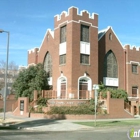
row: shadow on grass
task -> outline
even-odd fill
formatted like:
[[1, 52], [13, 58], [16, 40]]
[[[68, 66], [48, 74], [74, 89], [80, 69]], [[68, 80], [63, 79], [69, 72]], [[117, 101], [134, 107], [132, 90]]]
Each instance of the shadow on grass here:
[[120, 121], [112, 121], [109, 123], [118, 123], [122, 121]]

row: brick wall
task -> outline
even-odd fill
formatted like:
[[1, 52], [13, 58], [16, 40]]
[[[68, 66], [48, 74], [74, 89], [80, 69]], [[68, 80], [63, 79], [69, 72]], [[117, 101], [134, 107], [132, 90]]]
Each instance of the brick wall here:
[[[14, 99], [9, 99], [11, 100], [7, 99], [6, 102], [6, 111], [12, 111], [12, 104], [13, 104], [17, 101]], [[0, 108], [3, 108], [4, 104], [3, 100], [0, 100]]]
[[[27, 97], [19, 97], [17, 103], [17, 107], [13, 112], [14, 115], [19, 115], [27, 117], [29, 116], [29, 98]], [[25, 109], [21, 110], [20, 107], [20, 103], [21, 101], [25, 102], [23, 103], [24, 107], [23, 108]]]
[[[104, 63], [104, 59], [106, 54], [109, 50], [113, 50], [112, 51], [114, 54], [116, 58], [118, 66], [118, 74], [119, 84], [119, 88], [124, 89], [125, 89], [125, 73], [124, 68], [125, 70], [124, 52], [123, 48], [118, 39], [114, 33], [114, 32], [110, 27], [105, 34], [99, 41], [99, 54], [98, 52], [99, 58], [99, 82], [102, 81], [103, 81], [103, 73], [104, 69], [103, 67]], [[112, 40], [109, 40], [109, 36], [110, 32], [112, 35]]]
[[113, 99], [111, 98], [109, 102], [109, 113], [111, 118], [133, 118], [133, 115], [131, 115], [124, 110], [124, 99]]
[[[40, 118], [55, 119], [61, 119], [76, 120], [94, 120], [95, 118], [95, 116], [93, 115], [71, 115], [57, 114], [50, 115], [38, 113], [31, 113], [30, 116], [32, 118]], [[128, 118], [133, 118], [130, 116], [125, 117], [127, 116], [114, 116], [106, 114], [107, 115], [98, 115], [97, 114], [96, 119], [113, 119]]]
[[28, 50], [28, 65], [31, 64], [37, 64], [38, 62], [38, 50], [40, 49], [36, 48], [33, 48], [35, 49]]
[[[44, 37], [40, 48], [35, 48], [28, 51], [28, 64], [32, 64], [43, 63], [45, 55], [49, 52], [52, 58], [52, 79], [53, 90], [57, 91], [57, 80], [61, 75], [61, 71], [67, 79], [67, 90], [71, 93], [72, 90], [78, 90], [79, 87], [78, 82], [78, 78], [84, 75], [85, 71], [92, 80], [92, 85], [97, 84], [103, 81], [103, 75], [104, 67], [103, 69], [105, 55], [111, 50], [114, 54], [116, 58], [118, 66], [118, 78], [119, 84], [118, 88], [126, 90], [131, 97], [132, 90], [132, 86], [136, 86], [140, 89], [140, 81], [139, 83], [140, 75], [140, 50], [137, 51], [136, 48], [130, 49], [130, 45], [126, 45], [124, 49], [116, 35], [111, 27], [107, 29], [107, 30], [103, 37], [98, 41], [98, 14], [92, 14], [92, 17], [87, 11], [83, 11], [79, 14], [77, 8], [73, 7], [68, 9], [68, 12], [63, 12], [59, 15], [56, 15], [54, 19], [54, 31], [48, 30], [47, 31]], [[81, 24], [89, 26], [90, 46], [90, 65], [84, 65], [80, 64], [80, 36]], [[66, 64], [63, 65], [59, 65], [59, 55], [60, 33], [60, 28], [66, 24], [67, 31], [66, 44]], [[132, 66], [131, 68], [132, 63], [138, 63], [138, 73], [133, 75], [132, 71]], [[112, 38], [110, 41], [109, 36], [111, 32]]]
[[[125, 46], [126, 52], [126, 70], [127, 80], [126, 78], [127, 82], [127, 91], [130, 97], [131, 95], [132, 97], [132, 88], [133, 86], [137, 86], [139, 90], [140, 86], [140, 64], [139, 66], [140, 62], [140, 56], [139, 58], [140, 54], [140, 50], [136, 50], [136, 49], [135, 47], [131, 48], [129, 47], [131, 46], [127, 45]], [[136, 73], [132, 73], [132, 64], [137, 64], [138, 66], [138, 72]]]
[[[52, 66], [53, 86], [53, 90], [57, 90], [57, 81], [58, 77], [60, 77], [62, 71], [65, 77], [66, 75], [67, 79], [67, 90], [73, 90], [78, 88], [78, 79], [79, 77], [84, 75], [85, 72], [87, 72], [89, 76], [93, 81], [93, 85], [98, 83], [98, 32], [98, 15], [93, 13], [91, 17], [87, 11], [82, 11], [79, 15], [77, 8], [72, 7], [70, 8], [69, 8], [68, 12], [63, 12], [62, 14], [55, 16], [54, 21], [54, 35], [52, 35], [50, 30], [47, 31], [44, 38], [42, 43], [38, 52], [38, 54], [36, 53], [37, 49], [33, 51], [34, 50], [30, 50], [28, 53], [28, 64], [33, 63], [43, 63], [46, 53], [49, 52], [52, 58]], [[81, 24], [88, 25], [90, 28], [90, 44], [91, 48], [90, 51], [90, 65], [81, 65], [80, 62], [80, 28]], [[64, 25], [68, 26], [67, 27], [67, 41], [66, 60], [66, 64], [60, 66], [59, 63], [59, 54], [60, 34], [60, 28]], [[36, 61], [36, 54], [38, 57], [38, 61]]]

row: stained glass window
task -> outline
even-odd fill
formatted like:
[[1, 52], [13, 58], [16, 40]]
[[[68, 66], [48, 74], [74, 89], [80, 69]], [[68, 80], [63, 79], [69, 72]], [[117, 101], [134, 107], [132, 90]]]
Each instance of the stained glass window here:
[[52, 77], [52, 61], [50, 53], [48, 52], [45, 57], [44, 62], [44, 70], [48, 73], [49, 77]]
[[106, 55], [104, 61], [104, 77], [106, 77], [117, 78], [118, 76], [118, 67], [116, 58], [113, 52], [110, 50]]

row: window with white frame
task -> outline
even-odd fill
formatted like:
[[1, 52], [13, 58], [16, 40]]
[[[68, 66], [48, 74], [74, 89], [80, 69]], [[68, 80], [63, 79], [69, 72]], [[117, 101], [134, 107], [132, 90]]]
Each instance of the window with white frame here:
[[59, 51], [59, 64], [61, 65], [66, 63], [66, 24], [64, 27], [63, 25], [60, 29], [60, 38]]
[[90, 53], [90, 49], [89, 36], [89, 26], [83, 25], [81, 25], [81, 37], [80, 42], [81, 40], [80, 45], [80, 63], [83, 64], [89, 64]]
[[138, 65], [136, 64], [132, 64], [132, 73], [136, 73], [137, 75], [138, 71], [137, 68], [138, 70]]

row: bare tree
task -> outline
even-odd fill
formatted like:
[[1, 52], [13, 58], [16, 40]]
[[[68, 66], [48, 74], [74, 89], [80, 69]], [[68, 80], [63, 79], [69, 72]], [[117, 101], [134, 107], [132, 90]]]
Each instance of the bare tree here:
[[[11, 85], [14, 81], [18, 73], [18, 65], [15, 65], [17, 64], [13, 61], [12, 61], [10, 62], [9, 62], [8, 66], [7, 79], [8, 87], [11, 87]], [[5, 79], [5, 72], [6, 62], [4, 60], [0, 60], [0, 90], [4, 87]]]
[[17, 74], [18, 68], [18, 67], [14, 61], [11, 61], [8, 66], [8, 71], [10, 75], [15, 76]]
[[4, 79], [2, 78], [0, 78], [0, 91], [4, 86]]
[[6, 65], [6, 62], [4, 60], [0, 60], [0, 74], [4, 73]]

